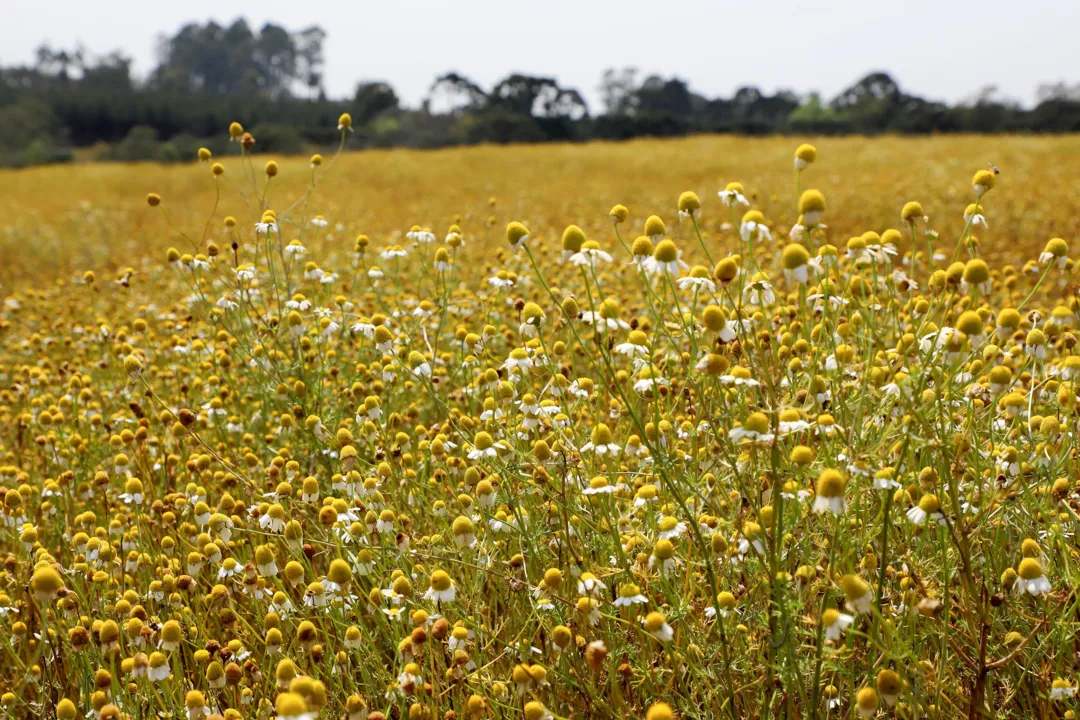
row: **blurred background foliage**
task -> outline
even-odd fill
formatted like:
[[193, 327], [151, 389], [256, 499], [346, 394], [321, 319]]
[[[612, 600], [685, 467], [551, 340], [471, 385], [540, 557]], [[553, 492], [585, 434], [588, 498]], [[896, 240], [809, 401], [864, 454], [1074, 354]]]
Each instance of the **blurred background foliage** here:
[[104, 55], [41, 46], [32, 65], [0, 68], [0, 165], [17, 167], [79, 159], [170, 162], [191, 159], [200, 145], [220, 154], [227, 135], [222, 130], [235, 119], [251, 130], [257, 141], [255, 151], [282, 154], [300, 153], [336, 144], [336, 119], [343, 111], [352, 113], [357, 136], [352, 146], [432, 148], [466, 144], [606, 140], [712, 133], [753, 135], [790, 134], [1062, 133], [1080, 131], [1080, 87], [1060, 83], [1038, 87], [1038, 103], [1030, 110], [998, 97], [995, 87], [980, 88], [964, 101], [951, 106], [906, 93], [888, 73], [874, 72], [858, 80], [834, 98], [782, 90], [770, 95], [754, 87], [742, 87], [730, 98], [709, 98], [695, 92], [680, 78], [641, 74], [633, 68], [611, 69], [602, 74], [597, 88], [602, 107], [590, 108], [579, 90], [562, 86], [555, 78], [514, 73], [487, 89], [453, 71], [435, 78], [419, 107], [404, 107], [391, 84], [379, 81], [359, 82], [351, 99], [328, 99], [323, 88], [325, 30], [315, 26], [293, 31], [269, 22], [257, 31], [241, 18], [228, 25], [190, 23], [160, 40], [157, 65], [144, 80], [133, 77], [131, 59], [118, 50]]

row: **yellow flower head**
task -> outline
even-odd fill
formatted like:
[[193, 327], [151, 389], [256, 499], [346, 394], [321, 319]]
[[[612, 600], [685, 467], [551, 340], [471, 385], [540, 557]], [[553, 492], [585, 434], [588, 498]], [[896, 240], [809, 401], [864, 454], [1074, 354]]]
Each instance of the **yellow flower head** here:
[[877, 692], [874, 688], [869, 687], [865, 687], [856, 692], [856, 705], [858, 710], [863, 717], [868, 717], [877, 711], [879, 704], [879, 700]]
[[529, 239], [529, 231], [521, 222], [513, 221], [508, 224], [506, 228], [506, 236], [508, 244], [513, 248], [517, 248], [524, 244]]
[[980, 196], [993, 189], [996, 183], [996, 175], [989, 170], [980, 170], [975, 173], [972, 180], [972, 185], [976, 195]]
[[904, 222], [913, 223], [924, 218], [926, 216], [921, 203], [914, 201], [909, 201], [903, 207], [901, 213], [901, 218]]
[[586, 240], [586, 236], [580, 227], [572, 224], [565, 229], [562, 236], [562, 249], [568, 252], [575, 253], [579, 251]]
[[838, 471], [833, 469], [825, 469], [820, 474], [817, 481], [817, 495], [829, 498], [842, 496], [845, 491], [847, 482], [843, 475]]
[[663, 239], [666, 232], [666, 227], [662, 219], [656, 215], [652, 215], [647, 218], [644, 229], [644, 234], [655, 243]]
[[658, 702], [650, 706], [646, 713], [645, 720], [675, 720], [675, 715], [671, 706], [663, 702]]
[[794, 243], [785, 246], [782, 255], [782, 264], [784, 269], [789, 270], [794, 270], [807, 264], [810, 258], [809, 253], [804, 246]]
[[1042, 577], [1045, 573], [1039, 560], [1033, 557], [1024, 557], [1021, 561], [1017, 569], [1017, 574], [1024, 580], [1033, 580]]
[[816, 161], [817, 151], [815, 146], [808, 144], [802, 144], [795, 150], [796, 169], [801, 170], [808, 166]]
[[681, 194], [678, 200], [678, 210], [680, 214], [695, 217], [697, 212], [701, 210], [701, 205], [700, 200], [696, 193], [690, 191], [686, 191]]
[[1061, 238], [1053, 238], [1046, 243], [1044, 251], [1044, 254], [1056, 258], [1060, 258], [1068, 256], [1068, 246], [1065, 240]]
[[808, 189], [802, 193], [799, 202], [799, 213], [805, 216], [811, 213], [823, 213], [826, 207], [826, 203], [824, 195], [818, 189]]
[[654, 250], [653, 241], [648, 237], [643, 235], [637, 237], [632, 244], [631, 251], [635, 257], [648, 257], [653, 255]]
[[739, 268], [739, 260], [735, 257], [726, 257], [717, 262], [714, 272], [714, 277], [721, 282], [726, 284], [731, 282], [738, 276]]
[[848, 574], [842, 577], [840, 581], [840, 586], [846, 597], [850, 602], [866, 595], [870, 592], [870, 587], [860, 576]]
[[666, 239], [662, 239], [655, 247], [653, 253], [653, 257], [656, 261], [664, 263], [677, 262], [679, 254], [677, 247], [673, 241]]

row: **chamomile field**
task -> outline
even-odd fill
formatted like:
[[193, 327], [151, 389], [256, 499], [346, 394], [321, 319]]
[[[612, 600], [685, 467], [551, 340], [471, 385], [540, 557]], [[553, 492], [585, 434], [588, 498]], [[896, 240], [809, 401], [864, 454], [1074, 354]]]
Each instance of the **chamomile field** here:
[[787, 138], [708, 137], [604, 144], [349, 152], [350, 118], [342, 117], [342, 152], [300, 158], [251, 155], [258, 141], [234, 123], [229, 153], [180, 166], [89, 164], [0, 172], [0, 700], [8, 717], [345, 720], [526, 718], [1075, 718], [1080, 651], [1080, 413], [1080, 266], [1080, 137]]

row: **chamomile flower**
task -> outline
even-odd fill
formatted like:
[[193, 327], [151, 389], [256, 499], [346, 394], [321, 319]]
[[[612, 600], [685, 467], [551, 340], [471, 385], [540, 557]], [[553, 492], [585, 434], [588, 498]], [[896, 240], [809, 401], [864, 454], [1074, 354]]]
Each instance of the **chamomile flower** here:
[[1050, 696], [1051, 700], [1063, 700], [1073, 698], [1076, 694], [1076, 688], [1073, 684], [1066, 680], [1061, 678], [1055, 678], [1051, 685]]
[[644, 272], [651, 272], [651, 265], [653, 261], [653, 255], [655, 250], [653, 242], [646, 236], [643, 235], [636, 238], [631, 246], [632, 264], [636, 266], [639, 271]]
[[782, 255], [782, 262], [785, 279], [790, 283], [806, 284], [808, 280], [809, 252], [801, 245], [793, 243], [785, 246]]
[[903, 682], [899, 674], [894, 669], [886, 668], [879, 671], [876, 677], [876, 686], [878, 694], [890, 708], [894, 706], [903, 689]]
[[65, 588], [62, 577], [53, 566], [40, 566], [34, 570], [30, 583], [30, 587], [38, 604], [47, 605]]
[[664, 615], [656, 610], [647, 614], [641, 621], [644, 630], [662, 643], [669, 643], [673, 639], [674, 631], [672, 627], [668, 624]]
[[995, 173], [988, 170], [980, 170], [975, 173], [972, 180], [972, 187], [977, 197], [981, 197], [995, 187], [996, 181], [996, 177]]
[[424, 598], [438, 603], [453, 602], [456, 597], [456, 586], [448, 574], [442, 570], [437, 570], [430, 576], [430, 587], [425, 593]]
[[717, 608], [719, 608], [719, 613], [721, 617], [729, 617], [735, 610], [737, 603], [736, 599], [732, 593], [728, 591], [721, 591], [716, 598], [715, 604], [711, 604], [705, 608], [704, 613], [707, 618], [714, 618], [717, 614]]
[[652, 257], [648, 264], [647, 270], [652, 274], [662, 276], [678, 277], [682, 272], [690, 267], [681, 259], [681, 252], [672, 240], [665, 239], [661, 236], [653, 240], [655, 246], [652, 253]]
[[661, 539], [671, 539], [678, 538], [686, 533], [686, 525], [673, 516], [664, 516], [659, 520], [658, 525], [659, 532], [657, 536]]
[[600, 248], [599, 244], [594, 241], [586, 241], [579, 251], [570, 256], [570, 262], [575, 265], [594, 268], [600, 264], [606, 263], [610, 263], [614, 260], [611, 255]]
[[743, 525], [741, 536], [738, 547], [740, 555], [747, 555], [751, 549], [758, 555], [762, 557], [765, 553], [765, 536], [760, 524], [748, 520]]
[[613, 602], [614, 607], [630, 607], [636, 604], [644, 604], [649, 601], [641, 592], [637, 585], [632, 583], [626, 583], [619, 586], [618, 596]]
[[581, 490], [581, 494], [585, 496], [612, 494], [618, 492], [618, 486], [610, 484], [605, 476], [596, 476], [589, 480], [589, 486]]
[[677, 207], [680, 220], [685, 219], [689, 219], [698, 220], [701, 215], [701, 204], [697, 194], [691, 191], [685, 191], [679, 197]]
[[259, 517], [259, 527], [274, 533], [279, 533], [283, 532], [286, 524], [286, 514], [284, 508], [279, 504], [275, 503], [268, 508], [268, 510]]
[[821, 619], [821, 623], [824, 629], [824, 639], [828, 642], [836, 642], [842, 638], [846, 630], [854, 621], [854, 616], [842, 613], [835, 609], [829, 608], [822, 613]]
[[152, 652], [148, 659], [148, 666], [146, 676], [151, 682], [160, 682], [169, 678], [172, 674], [168, 659], [162, 652]]
[[523, 716], [524, 720], [553, 720], [554, 716], [550, 713], [542, 703], [537, 701], [530, 701], [525, 704], [523, 711]]
[[619, 317], [619, 305], [613, 298], [607, 298], [601, 302], [597, 311], [589, 311], [581, 314], [581, 320], [587, 324], [594, 326], [598, 332], [610, 332], [630, 329], [630, 325]]
[[812, 228], [820, 225], [820, 219], [825, 210], [826, 204], [824, 195], [819, 190], [813, 189], [808, 189], [801, 194], [799, 201], [799, 212], [801, 216], [801, 221], [799, 224], [807, 228]]
[[763, 214], [757, 210], [749, 210], [744, 215], [741, 221], [740, 228], [740, 236], [744, 242], [752, 240], [772, 240], [771, 231], [765, 223]]
[[514, 221], [508, 224], [506, 228], [506, 239], [511, 248], [517, 250], [524, 246], [529, 239], [529, 231], [522, 223]]
[[861, 613], [869, 612], [873, 599], [871, 588], [862, 578], [857, 575], [850, 574], [842, 577], [839, 582], [846, 599], [846, 605], [849, 610]]
[[981, 208], [973, 202], [964, 209], [963, 217], [965, 224], [969, 224], [973, 227], [978, 225], [982, 225], [984, 229], [988, 229], [988, 224], [984, 215], [980, 212]]
[[142, 505], [144, 498], [142, 481], [136, 478], [130, 478], [126, 481], [125, 488], [125, 492], [120, 495], [120, 498], [130, 505]]
[[725, 189], [718, 192], [718, 196], [726, 207], [733, 208], [738, 205], [749, 207], [749, 203], [743, 193], [745, 192], [742, 184], [737, 182], [731, 182], [726, 185]]
[[800, 172], [808, 167], [816, 161], [817, 155], [817, 150], [813, 145], [807, 144], [800, 144], [795, 152], [794, 165], [795, 170]]
[[418, 226], [413, 226], [406, 235], [407, 238], [412, 240], [417, 243], [422, 244], [434, 243], [436, 241], [436, 237], [430, 228], [421, 228]]
[[1060, 270], [1064, 270], [1068, 261], [1068, 247], [1066, 242], [1060, 238], [1053, 238], [1047, 242], [1044, 250], [1039, 256], [1039, 260], [1040, 264], [1047, 265], [1053, 264]]
[[710, 276], [709, 270], [703, 266], [699, 265], [692, 268], [689, 275], [679, 278], [675, 281], [679, 289], [698, 292], [715, 293], [716, 287]]
[[673, 543], [668, 539], [661, 538], [654, 544], [653, 551], [648, 560], [648, 567], [663, 575], [671, 573], [676, 569], [679, 563], [675, 556], [675, 548]]
[[579, 594], [599, 597], [603, 595], [603, 591], [607, 589], [607, 585], [590, 572], [584, 572], [578, 577], [577, 587]]
[[1036, 596], [1052, 592], [1052, 587], [1044, 572], [1042, 565], [1038, 559], [1033, 557], [1024, 557], [1018, 565], [1016, 573], [1017, 577], [1012, 589], [1014, 594], [1018, 595], [1027, 594]]
[[408, 250], [399, 245], [392, 245], [380, 251], [379, 255], [381, 259], [390, 261], [398, 258], [402, 258], [408, 256]]
[[827, 469], [822, 471], [817, 480], [816, 495], [813, 507], [814, 512], [819, 513], [830, 512], [836, 516], [843, 514], [845, 507], [844, 497], [847, 481], [839, 471], [831, 469]]
[[944, 515], [941, 511], [941, 504], [937, 496], [931, 493], [924, 493], [920, 498], [918, 504], [909, 509], [906, 514], [909, 521], [917, 525], [920, 525], [926, 522], [928, 518], [940, 524], [945, 524], [945, 519]]
[[875, 689], [870, 687], [864, 687], [857, 692], [855, 696], [855, 709], [860, 718], [868, 718], [872, 717], [877, 713], [879, 706], [879, 700], [878, 695]]
[[517, 373], [531, 369], [535, 364], [532, 358], [527, 350], [523, 348], [514, 348], [503, 363], [502, 367], [507, 370]]
[[633, 388], [635, 392], [641, 395], [646, 396], [652, 393], [656, 388], [666, 385], [667, 381], [659, 373], [655, 368], [647, 366], [642, 368], [636, 373]]
[[618, 455], [621, 450], [621, 446], [614, 442], [610, 428], [605, 423], [598, 423], [592, 429], [590, 435], [590, 441], [584, 444], [579, 450], [583, 453], [593, 453], [597, 455]]
[[504, 447], [500, 444], [495, 442], [490, 434], [485, 431], [479, 431], [474, 437], [472, 447], [468, 454], [469, 459], [476, 460], [483, 458], [498, 458], [499, 450]]
[[749, 304], [762, 306], [773, 305], [776, 301], [776, 297], [768, 278], [763, 272], [756, 272], [743, 291], [743, 296]]
[[770, 430], [770, 426], [768, 418], [764, 413], [756, 412], [747, 416], [740, 425], [731, 429], [728, 433], [729, 438], [736, 443], [744, 441], [768, 443], [774, 439], [774, 435]]
[[619, 354], [632, 358], [644, 358], [648, 356], [650, 352], [648, 336], [642, 330], [633, 330], [630, 333], [626, 342], [620, 343], [614, 347], [614, 351]]

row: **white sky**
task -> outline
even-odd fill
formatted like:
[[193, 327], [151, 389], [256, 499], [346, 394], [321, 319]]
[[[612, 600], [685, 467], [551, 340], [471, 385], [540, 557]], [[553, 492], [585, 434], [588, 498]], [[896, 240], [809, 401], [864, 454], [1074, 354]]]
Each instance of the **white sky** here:
[[1074, 41], [1080, 26], [1080, 3], [1076, 0], [817, 0], [676, 1], [636, 0], [296, 0], [151, 2], [131, 0], [0, 0], [0, 65], [28, 62], [39, 43], [70, 48], [80, 41], [96, 54], [119, 48], [135, 59], [136, 74], [145, 75], [154, 65], [155, 38], [191, 20], [228, 22], [243, 14], [255, 29], [270, 19], [292, 30], [319, 23], [327, 32], [325, 85], [332, 98], [350, 95], [358, 79], [389, 80], [405, 103], [418, 105], [436, 75], [454, 69], [487, 88], [511, 71], [550, 75], [584, 93], [593, 113], [602, 110], [595, 89], [604, 68], [629, 66], [685, 79], [694, 91], [709, 96], [730, 96], [740, 85], [755, 84], [769, 93], [781, 87], [833, 96], [867, 71], [882, 69], [892, 73], [903, 89], [934, 100], [958, 101], [987, 84], [996, 84], [1003, 95], [1031, 104], [1037, 84], [1056, 81], [1080, 82], [1080, 51]]

